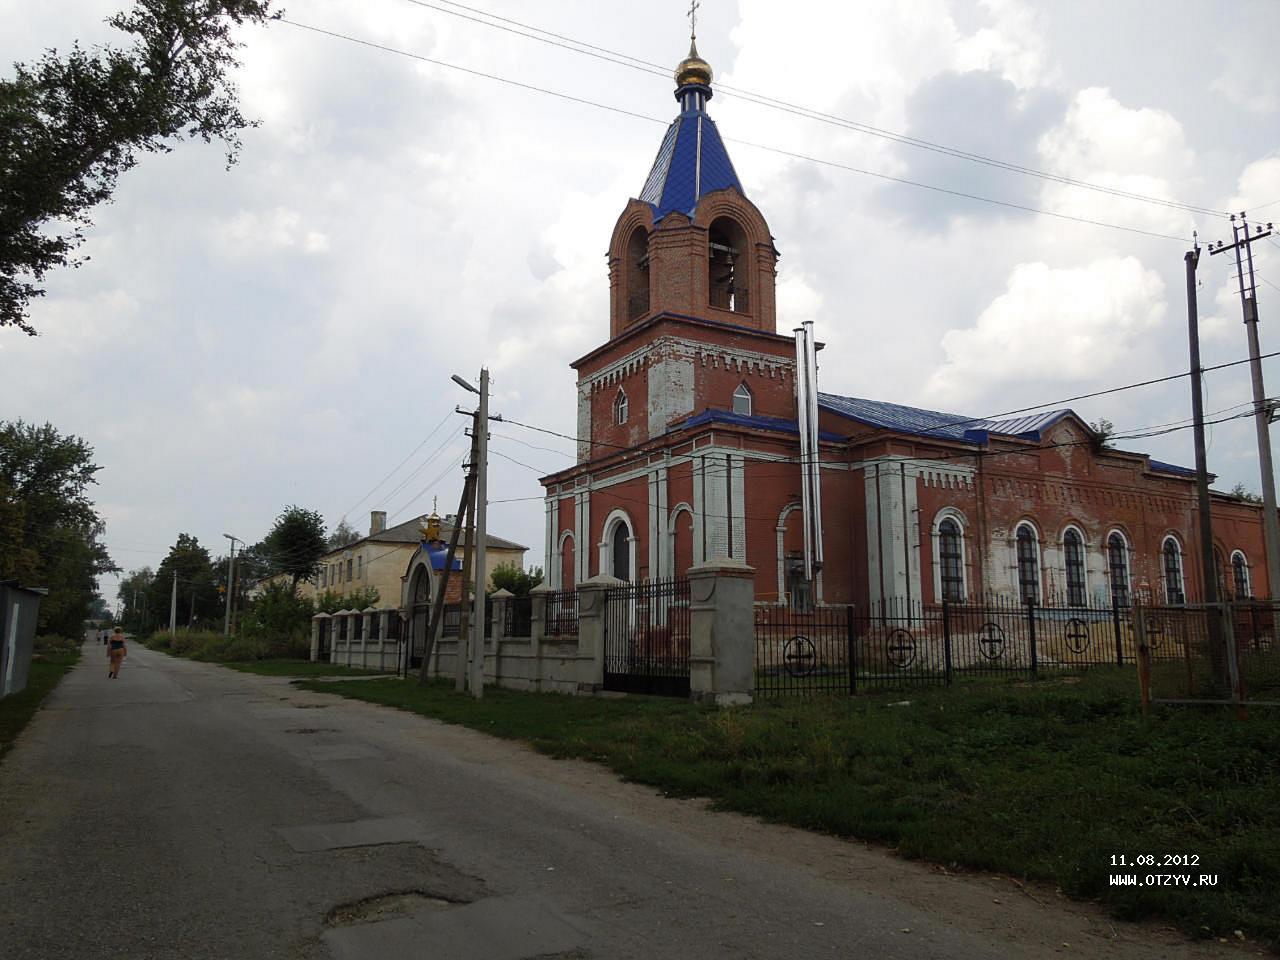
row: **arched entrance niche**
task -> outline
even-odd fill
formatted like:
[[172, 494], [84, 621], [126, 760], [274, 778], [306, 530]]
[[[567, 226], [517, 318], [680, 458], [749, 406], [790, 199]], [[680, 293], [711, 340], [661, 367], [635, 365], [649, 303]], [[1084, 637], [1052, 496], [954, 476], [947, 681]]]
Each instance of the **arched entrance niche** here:
[[420, 667], [426, 648], [426, 639], [430, 621], [430, 613], [435, 591], [435, 577], [426, 551], [420, 551], [410, 563], [402, 599], [402, 608], [408, 613], [408, 656], [410, 669]]
[[679, 503], [672, 513], [669, 530], [672, 540], [672, 564], [671, 575], [679, 577], [686, 576], [694, 561], [693, 512], [687, 503]]
[[561, 536], [558, 547], [558, 579], [554, 585], [557, 589], [566, 590], [573, 590], [576, 586], [576, 557], [575, 540], [572, 531], [564, 531]]
[[635, 580], [637, 571], [636, 564], [636, 538], [634, 532], [635, 528], [626, 512], [619, 508], [611, 512], [606, 519], [603, 529], [603, 537], [599, 547], [599, 569], [603, 574], [630, 582]]

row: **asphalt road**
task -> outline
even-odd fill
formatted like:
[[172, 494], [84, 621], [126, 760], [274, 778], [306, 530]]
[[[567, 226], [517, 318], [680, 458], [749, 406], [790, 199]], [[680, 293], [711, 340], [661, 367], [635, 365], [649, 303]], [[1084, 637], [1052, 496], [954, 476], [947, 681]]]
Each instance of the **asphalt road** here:
[[104, 654], [91, 644], [0, 767], [0, 956], [7, 958], [485, 958], [810, 958], [1209, 957], [1241, 954], [1215, 944], [1188, 945], [1162, 929], [1110, 923], [1097, 910], [998, 878], [956, 876], [851, 843], [709, 811], [698, 801], [671, 801], [584, 763], [551, 760], [513, 744], [392, 710], [293, 689], [285, 682], [170, 658], [134, 645], [118, 680], [108, 680]]

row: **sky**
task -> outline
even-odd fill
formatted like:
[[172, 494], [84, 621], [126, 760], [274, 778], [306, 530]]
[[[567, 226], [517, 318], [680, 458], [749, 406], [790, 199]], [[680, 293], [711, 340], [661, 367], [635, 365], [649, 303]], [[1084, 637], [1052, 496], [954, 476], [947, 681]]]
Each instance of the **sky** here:
[[[95, 216], [82, 267], [53, 275], [30, 317], [40, 337], [0, 328], [0, 418], [51, 423], [90, 442], [101, 467], [94, 490], [112, 557], [125, 571], [158, 564], [180, 532], [223, 554], [226, 533], [254, 543], [292, 503], [367, 531], [370, 510], [387, 510], [390, 524], [458, 505], [468, 395], [449, 379], [492, 371], [492, 412], [565, 435], [575, 432], [573, 361], [608, 339], [607, 246], [616, 217], [641, 188], [675, 107], [671, 75], [628, 68], [498, 29], [478, 10], [673, 70], [688, 48], [688, 3], [477, 0], [291, 0], [285, 22], [244, 30], [238, 81], [244, 113], [259, 120], [230, 170], [220, 148], [196, 142], [142, 160]], [[1280, 4], [1267, 0], [1150, 3], [1041, 0], [703, 0], [698, 18], [698, 49], [713, 67], [718, 91], [710, 105], [746, 192], [767, 218], [779, 249], [779, 332], [812, 319], [825, 347], [818, 380], [823, 391], [984, 417], [1187, 370], [1184, 259], [1193, 229], [1209, 243], [1232, 236], [1222, 210], [1280, 219], [1280, 73], [1265, 68], [1280, 26]], [[491, 431], [490, 532], [530, 546], [526, 562], [540, 566], [544, 516], [538, 477], [572, 463], [572, 442], [502, 423]], [[126, 0], [0, 0], [0, 61], [32, 61], [46, 48], [120, 41], [102, 22]], [[1198, 295], [1204, 363], [1244, 359], [1248, 348], [1229, 257], [1201, 257]], [[1068, 404], [1089, 422], [1106, 417], [1122, 433], [1187, 421], [1191, 397], [1186, 379]], [[1253, 420], [1237, 418], [1209, 427], [1209, 465], [1222, 488], [1260, 489]], [[1280, 241], [1255, 243], [1262, 351], [1280, 349]], [[1213, 420], [1249, 410], [1247, 365], [1206, 375], [1206, 410]], [[1193, 464], [1190, 429], [1119, 443], [1165, 461]], [[867, 133], [866, 126], [1002, 162], [995, 167]], [[816, 111], [838, 122], [753, 103], [728, 87]], [[1063, 178], [1165, 201], [1133, 200], [1063, 182]], [[1266, 360], [1271, 395], [1280, 395], [1280, 364]]]

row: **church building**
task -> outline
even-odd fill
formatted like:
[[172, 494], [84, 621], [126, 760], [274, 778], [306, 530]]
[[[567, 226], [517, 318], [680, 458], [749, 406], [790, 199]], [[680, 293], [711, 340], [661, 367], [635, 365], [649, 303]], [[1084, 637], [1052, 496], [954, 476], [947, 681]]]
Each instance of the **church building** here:
[[[1155, 602], [1197, 601], [1200, 582], [1194, 471], [1112, 448], [1069, 408], [1003, 420], [976, 419], [818, 391], [818, 360], [828, 361], [808, 324], [778, 320], [774, 298], [779, 254], [764, 214], [747, 197], [708, 108], [713, 72], [694, 47], [676, 71], [678, 115], [667, 130], [641, 194], [623, 207], [609, 245], [609, 338], [571, 365], [577, 374], [577, 464], [545, 478], [546, 568], [551, 586], [564, 589], [599, 574], [634, 582], [683, 575], [693, 564], [730, 558], [754, 567], [756, 601], [794, 605], [961, 601], [995, 594], [1047, 604], [1127, 602], [1133, 591], [1146, 590]], [[1228, 596], [1268, 595], [1260, 506], [1215, 492], [1212, 505], [1218, 580]]]

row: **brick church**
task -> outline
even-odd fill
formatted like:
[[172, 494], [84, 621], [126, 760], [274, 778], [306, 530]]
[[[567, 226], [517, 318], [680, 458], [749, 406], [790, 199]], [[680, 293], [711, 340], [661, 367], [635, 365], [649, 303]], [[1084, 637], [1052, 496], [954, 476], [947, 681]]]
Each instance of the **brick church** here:
[[[1045, 604], [1126, 602], [1139, 589], [1158, 602], [1196, 601], [1200, 576], [1194, 471], [1109, 447], [1069, 408], [994, 422], [818, 391], [812, 323], [780, 335], [774, 301], [779, 254], [764, 215], [747, 197], [708, 109], [713, 72], [693, 47], [676, 72], [678, 115], [665, 134], [644, 187], [622, 210], [609, 244], [609, 339], [571, 365], [577, 374], [577, 464], [541, 479], [546, 491], [546, 567], [552, 587], [565, 588], [601, 573], [633, 582], [681, 575], [696, 563], [729, 558], [754, 567], [756, 601], [798, 606], [895, 601], [932, 603], [998, 594]], [[1268, 595], [1260, 506], [1215, 492], [1212, 505], [1218, 583], [1228, 596]]]

